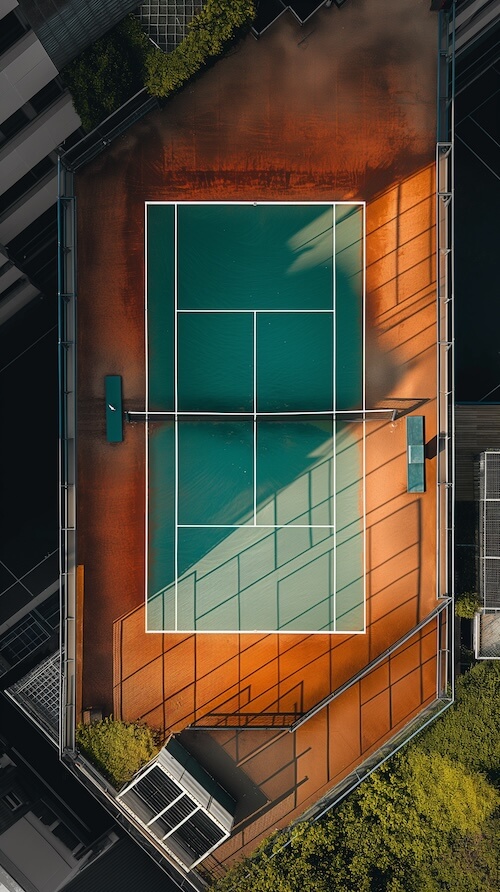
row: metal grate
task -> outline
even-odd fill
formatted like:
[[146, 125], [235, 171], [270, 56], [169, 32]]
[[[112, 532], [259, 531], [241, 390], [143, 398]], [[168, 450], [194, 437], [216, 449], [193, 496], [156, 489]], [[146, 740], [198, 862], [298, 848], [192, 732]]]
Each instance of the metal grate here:
[[500, 610], [500, 451], [488, 451], [481, 454], [479, 464], [479, 565], [480, 593], [484, 609]]
[[168, 810], [159, 818], [155, 822], [151, 828], [163, 838], [178, 828], [182, 822], [196, 811], [197, 807], [196, 803], [185, 793], [182, 798], [170, 806]]
[[203, 857], [206, 852], [212, 849], [220, 842], [224, 839], [225, 834], [209, 817], [199, 809], [180, 829], [179, 834], [184, 844], [188, 846], [190, 850], [194, 852], [197, 858]]
[[60, 698], [60, 654], [57, 652], [50, 657], [46, 659], [19, 681], [6, 690], [9, 696], [24, 709], [45, 732], [54, 740], [58, 741]]
[[484, 531], [484, 557], [496, 558], [497, 560], [500, 556], [500, 544], [499, 540], [500, 522], [500, 500], [488, 501], [485, 506], [485, 519], [486, 521]]
[[500, 452], [495, 452], [489, 451], [484, 453], [485, 461], [485, 497], [487, 498], [500, 499]]
[[137, 11], [137, 15], [143, 28], [154, 43], [164, 52], [172, 52], [182, 41], [186, 36], [189, 23], [200, 11], [203, 5], [203, 0], [165, 0], [149, 0], [140, 5]]
[[496, 609], [500, 608], [500, 557], [492, 560], [485, 557], [483, 559], [483, 582], [484, 586], [483, 597], [483, 606], [487, 609]]
[[135, 787], [136, 794], [153, 810], [160, 812], [175, 801], [182, 792], [181, 788], [158, 768], [153, 768], [151, 771], [138, 781]]
[[476, 615], [474, 626], [474, 646], [476, 659], [500, 659], [500, 613], [496, 612], [492, 613], [483, 613]]

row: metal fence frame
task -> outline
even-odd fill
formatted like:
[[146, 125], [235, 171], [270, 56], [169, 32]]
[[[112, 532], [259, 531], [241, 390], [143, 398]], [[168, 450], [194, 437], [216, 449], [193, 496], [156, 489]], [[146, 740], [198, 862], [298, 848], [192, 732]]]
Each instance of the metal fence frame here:
[[448, 683], [452, 700], [454, 696], [453, 658], [455, 645], [453, 616], [455, 563], [454, 549], [455, 501], [455, 421], [454, 400], [455, 390], [454, 367], [454, 91], [455, 69], [455, 4], [451, 6], [450, 13], [439, 13], [438, 34], [438, 69], [436, 179], [436, 301], [438, 336], [437, 342], [437, 517], [436, 579], [438, 599], [450, 598]]
[[[18, 681], [3, 691], [29, 719], [48, 739], [53, 746], [58, 747], [58, 730], [60, 722], [60, 691], [60, 664], [59, 653], [55, 652], [37, 665]], [[57, 706], [57, 717], [55, 714]]]
[[147, 90], [143, 88], [123, 104], [114, 112], [102, 121], [91, 132], [87, 134], [73, 146], [62, 154], [61, 161], [65, 170], [69, 173], [73, 173], [91, 161], [104, 151], [109, 144], [122, 135], [134, 124], [151, 111], [160, 107], [158, 99], [148, 94]]
[[473, 622], [473, 634], [474, 656], [476, 660], [485, 660], [500, 659], [500, 611], [484, 610], [482, 609], [475, 614]]
[[179, 45], [188, 33], [189, 22], [200, 13], [203, 5], [203, 0], [155, 0], [142, 0], [136, 10], [135, 14], [149, 38], [164, 53], [171, 52]]
[[[481, 611], [485, 613], [500, 613], [500, 593], [494, 585], [492, 591], [488, 579], [488, 570], [493, 564], [498, 570], [498, 577], [500, 577], [500, 543], [499, 539], [500, 513], [500, 450], [485, 450], [479, 457], [479, 491], [478, 495], [479, 515], [479, 545], [478, 564], [479, 592], [482, 600]], [[493, 538], [493, 549], [490, 545]]]
[[58, 348], [59, 370], [59, 513], [60, 531], [59, 554], [60, 558], [61, 700], [61, 714], [59, 734], [60, 753], [74, 752], [76, 745], [76, 510], [76, 385], [77, 381], [76, 348], [77, 321], [76, 316], [77, 284], [76, 255], [76, 199], [74, 195], [73, 176], [60, 160], [58, 167], [58, 198], [57, 209], [58, 231]]

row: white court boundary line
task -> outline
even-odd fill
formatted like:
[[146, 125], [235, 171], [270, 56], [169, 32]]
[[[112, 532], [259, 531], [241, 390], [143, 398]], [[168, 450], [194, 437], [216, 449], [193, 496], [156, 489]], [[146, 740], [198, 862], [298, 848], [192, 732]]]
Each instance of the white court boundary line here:
[[[332, 421], [332, 444], [333, 448], [332, 471], [332, 510], [333, 516], [332, 520], [333, 526], [333, 593], [333, 631], [336, 632], [337, 618], [337, 521], [336, 510], [337, 506], [336, 491], [336, 474], [337, 452], [336, 446], [337, 426], [334, 415]], [[334, 204], [332, 210], [333, 219], [332, 232], [332, 304], [335, 311], [336, 309], [336, 208]], [[332, 399], [334, 412], [336, 408], [336, 367], [337, 345], [336, 341], [337, 329], [336, 311], [333, 315], [333, 329], [332, 336], [333, 340], [332, 363], [332, 386], [333, 390]]]
[[[144, 426], [145, 444], [145, 469], [146, 473], [145, 486], [145, 598], [145, 631], [148, 632], [149, 576], [149, 424], [147, 420], [149, 409], [149, 361], [148, 314], [148, 277], [149, 255], [148, 222], [148, 204], [145, 202], [144, 215], [144, 235], [145, 241], [144, 245], [145, 263], [144, 286], [144, 304], [145, 308], [144, 319], [145, 357], [145, 392], [146, 422]], [[166, 624], [162, 620], [162, 625]]]
[[365, 632], [367, 627], [367, 539], [366, 516], [366, 420], [365, 416], [366, 410], [366, 231], [366, 204], [363, 204], [362, 231], [362, 390], [363, 424], [362, 465], [362, 491], [363, 513], [363, 624]]
[[292, 522], [285, 524], [260, 524], [252, 523], [230, 524], [178, 524], [179, 529], [260, 529], [329, 529], [334, 530], [333, 524], [296, 524]]
[[212, 309], [182, 308], [177, 310], [178, 315], [185, 314], [189, 315], [206, 314], [224, 314], [228, 315], [241, 314], [274, 314], [272, 315], [284, 314], [288, 316], [294, 314], [305, 314], [309, 315], [316, 314], [332, 314], [335, 310], [313, 309], [302, 308], [296, 309], [265, 309], [245, 308], [233, 309], [227, 308], [223, 309], [219, 308]]
[[[178, 211], [176, 206], [174, 212], [174, 407], [175, 411], [174, 432], [174, 550], [174, 567], [175, 589], [174, 612], [174, 621], [175, 631], [178, 627], [178, 550], [179, 528], [179, 426], [177, 417], [178, 409]], [[163, 627], [166, 619], [163, 615]]]
[[253, 527], [257, 526], [257, 312], [253, 312], [253, 411], [253, 501]]
[[[145, 317], [146, 411], [130, 413], [145, 417], [146, 456], [145, 557], [145, 587], [146, 605], [145, 618], [146, 632], [163, 634], [167, 631], [177, 631], [178, 551], [178, 531], [183, 528], [274, 529], [294, 528], [301, 529], [333, 529], [334, 542], [333, 561], [333, 619], [334, 629], [326, 631], [237, 630], [232, 631], [238, 634], [253, 634], [257, 631], [263, 634], [336, 634], [336, 589], [337, 567], [336, 542], [337, 538], [336, 517], [336, 420], [338, 416], [354, 416], [359, 410], [336, 410], [336, 208], [340, 206], [362, 209], [362, 419], [353, 419], [353, 424], [362, 421], [363, 439], [362, 454], [363, 587], [364, 625], [363, 630], [341, 630], [339, 634], [364, 634], [366, 630], [366, 573], [367, 567], [366, 544], [366, 203], [362, 201], [215, 201], [145, 201]], [[304, 206], [332, 209], [332, 310], [304, 309], [203, 309], [179, 309], [178, 304], [178, 209], [183, 206]], [[257, 420], [262, 417], [328, 416], [332, 417], [333, 526], [322, 524], [301, 525], [292, 523], [268, 525], [257, 524]], [[254, 418], [254, 494], [254, 524], [220, 525], [191, 525], [179, 524], [179, 468], [178, 415], [186, 417], [239, 417]], [[254, 322], [253, 352], [254, 356], [254, 413], [178, 412], [178, 315], [197, 313], [252, 313]], [[257, 313], [291, 314], [296, 313], [325, 313], [333, 316], [333, 360], [332, 364], [333, 412], [323, 411], [257, 413], [256, 353], [257, 349]], [[171, 417], [175, 427], [174, 514], [175, 630], [149, 630], [147, 617], [149, 564], [148, 556], [149, 544], [149, 415]], [[148, 206], [173, 206], [174, 212], [174, 412], [151, 411], [149, 407], [148, 301]], [[205, 632], [197, 634], [222, 634], [218, 632]], [[372, 411], [383, 413], [386, 408]], [[162, 604], [163, 626], [165, 618]]]
[[198, 200], [183, 200], [179, 201], [157, 200], [147, 200], [144, 205], [149, 206], [159, 205], [164, 206], [173, 206], [176, 208], [183, 206], [251, 206], [257, 207], [262, 206], [271, 206], [275, 207], [288, 206], [295, 206], [299, 207], [308, 206], [330, 208], [337, 206], [358, 207], [362, 207], [366, 206], [366, 202], [359, 200], [337, 200], [330, 202], [322, 200], [320, 201], [301, 201], [297, 200], [281, 201], [272, 201], [260, 200], [256, 201], [246, 200], [227, 200], [223, 201], [211, 200], [202, 201]]

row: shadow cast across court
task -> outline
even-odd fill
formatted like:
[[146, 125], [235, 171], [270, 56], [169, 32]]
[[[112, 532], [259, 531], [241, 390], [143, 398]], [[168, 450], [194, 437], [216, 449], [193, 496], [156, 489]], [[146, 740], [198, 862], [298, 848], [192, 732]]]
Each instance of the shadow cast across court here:
[[[306, 631], [359, 628], [363, 624], [362, 603], [363, 517], [361, 451], [362, 426], [337, 422], [334, 434], [331, 420], [309, 418], [305, 421], [265, 421], [258, 433], [256, 501], [253, 487], [239, 488], [242, 464], [237, 462], [234, 483], [226, 456], [234, 427], [231, 422], [205, 424], [200, 432], [202, 443], [222, 426], [223, 430], [214, 455], [218, 464], [201, 484], [199, 476], [179, 492], [191, 502], [182, 517], [198, 518], [199, 526], [178, 529], [178, 584], [157, 587], [153, 581], [148, 611], [150, 628], [169, 628], [188, 631], [272, 631], [276, 629]], [[174, 532], [166, 520], [175, 493], [150, 475], [153, 527], [150, 531], [150, 570], [153, 580], [161, 579], [151, 555], [163, 558], [166, 541], [171, 543]], [[172, 548], [169, 562], [164, 561], [160, 572], [173, 574], [174, 556]], [[252, 443], [249, 439], [247, 457], [249, 476], [253, 467]], [[159, 450], [160, 474], [165, 467], [165, 448]], [[190, 433], [197, 433], [200, 425], [188, 422]], [[331, 568], [336, 564], [338, 584], [334, 585]], [[196, 441], [198, 454], [207, 454]], [[304, 591], [309, 591], [309, 603], [304, 600]], [[233, 486], [234, 498], [227, 495]]]

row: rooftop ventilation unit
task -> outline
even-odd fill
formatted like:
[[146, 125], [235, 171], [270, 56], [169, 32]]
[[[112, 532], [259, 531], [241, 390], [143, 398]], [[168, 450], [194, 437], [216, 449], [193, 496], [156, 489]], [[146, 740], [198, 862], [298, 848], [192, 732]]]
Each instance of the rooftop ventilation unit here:
[[235, 801], [172, 736], [154, 760], [147, 765], [118, 795], [118, 799], [143, 827], [145, 831], [155, 836], [173, 858], [188, 870], [193, 868], [229, 837], [234, 821]]

